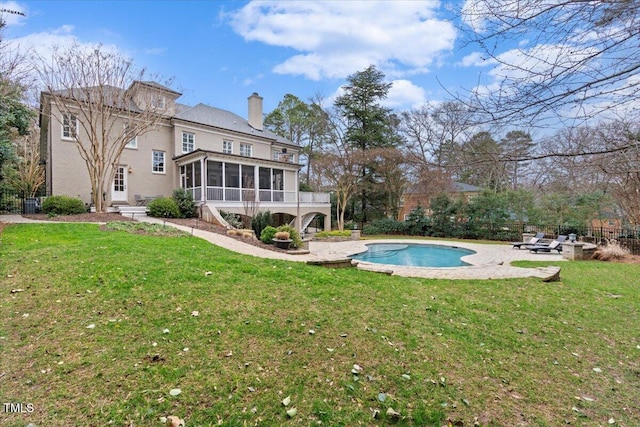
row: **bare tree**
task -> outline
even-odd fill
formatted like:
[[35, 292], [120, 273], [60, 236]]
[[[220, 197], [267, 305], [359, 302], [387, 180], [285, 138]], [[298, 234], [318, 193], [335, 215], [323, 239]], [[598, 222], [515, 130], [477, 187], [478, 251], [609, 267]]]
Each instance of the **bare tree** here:
[[385, 197], [383, 201], [386, 216], [397, 220], [400, 209], [401, 199], [407, 187], [408, 183], [406, 172], [406, 163], [404, 154], [397, 147], [379, 147], [365, 152], [368, 162], [376, 164], [376, 173], [381, 181], [382, 186]]
[[67, 48], [54, 50], [51, 62], [42, 60], [39, 72], [46, 89], [41, 96], [55, 105], [60, 114], [49, 113], [53, 119], [68, 127], [76, 140], [79, 153], [85, 163], [90, 179], [93, 204], [97, 212], [103, 212], [106, 207], [102, 197], [114, 178], [119, 160], [126, 144], [134, 138], [154, 129], [164, 118], [169, 104], [156, 102], [149, 84], [144, 82], [145, 71], [135, 69], [131, 61], [118, 53], [99, 46], [91, 50], [75, 44]]
[[344, 230], [345, 216], [345, 212], [349, 201], [359, 190], [361, 178], [361, 160], [358, 158], [359, 154], [355, 149], [347, 148], [340, 153], [330, 152], [325, 153], [316, 160], [316, 168], [322, 177], [325, 187], [335, 193], [336, 200], [337, 224], [340, 231]]
[[495, 67], [490, 73], [497, 81], [490, 87], [473, 91], [470, 103], [489, 120], [514, 122], [520, 120], [539, 123], [543, 118], [577, 120], [588, 120], [613, 109], [633, 108], [639, 100], [640, 79], [636, 77], [640, 69], [640, 0], [601, 1], [567, 0], [563, 1], [475, 0], [466, 2], [460, 11], [468, 44], [480, 48], [483, 62]]
[[634, 225], [640, 225], [640, 127], [635, 123], [629, 123], [620, 121], [599, 128], [598, 134], [604, 144], [627, 148], [612, 155], [604, 156], [599, 159], [598, 166], [610, 178], [609, 185], [611, 193], [628, 220]]
[[251, 222], [253, 218], [260, 210], [260, 202], [256, 199], [255, 180], [253, 176], [243, 175], [242, 178], [242, 191], [241, 191], [244, 214], [242, 220], [244, 228], [251, 228]]

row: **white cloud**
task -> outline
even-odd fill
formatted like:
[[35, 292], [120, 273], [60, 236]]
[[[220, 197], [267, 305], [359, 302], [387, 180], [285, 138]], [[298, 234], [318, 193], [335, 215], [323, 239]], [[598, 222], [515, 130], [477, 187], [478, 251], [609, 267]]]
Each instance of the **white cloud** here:
[[150, 55], [164, 55], [166, 52], [168, 50], [164, 47], [158, 47], [156, 48], [150, 48], [145, 50], [145, 54]]
[[491, 58], [487, 59], [486, 56], [479, 52], [474, 52], [470, 54], [463, 57], [459, 64], [465, 67], [470, 67], [472, 66], [481, 67], [489, 65], [494, 65], [498, 62]]
[[248, 41], [256, 41], [275, 46], [287, 47], [300, 52], [274, 67], [274, 73], [301, 75], [313, 80], [325, 78], [344, 77], [371, 64], [378, 65], [384, 72], [386, 66], [397, 75], [408, 75], [417, 70], [424, 72], [443, 54], [452, 51], [457, 32], [451, 23], [437, 18], [435, 12], [439, 6], [439, 2], [395, 1], [346, 1], [307, 2], [297, 1], [253, 1], [230, 15], [233, 28]]
[[426, 94], [424, 88], [414, 85], [410, 80], [394, 80], [388, 94], [388, 97], [381, 103], [390, 108], [408, 107], [415, 108], [426, 103]]
[[[380, 104], [391, 109], [401, 110], [411, 108], [416, 108], [427, 103], [426, 94], [425, 90], [421, 87], [417, 86], [410, 81], [400, 79], [398, 80], [393, 80], [387, 98], [381, 101]], [[334, 93], [324, 99], [324, 106], [332, 105], [338, 97], [344, 95], [344, 89], [341, 85]]]

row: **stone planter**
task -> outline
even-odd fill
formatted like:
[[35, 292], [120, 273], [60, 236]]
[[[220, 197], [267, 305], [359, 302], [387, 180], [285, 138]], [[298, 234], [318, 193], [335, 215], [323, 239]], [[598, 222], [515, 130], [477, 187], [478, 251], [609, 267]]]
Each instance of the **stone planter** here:
[[281, 249], [288, 250], [290, 246], [292, 241], [291, 239], [285, 240], [272, 239], [277, 248]]

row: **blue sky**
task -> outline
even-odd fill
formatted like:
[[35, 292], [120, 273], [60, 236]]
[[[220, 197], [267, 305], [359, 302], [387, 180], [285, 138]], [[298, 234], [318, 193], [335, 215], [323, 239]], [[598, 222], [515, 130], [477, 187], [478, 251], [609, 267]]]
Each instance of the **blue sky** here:
[[26, 17], [3, 14], [6, 23], [5, 38], [25, 49], [31, 46], [43, 55], [53, 46], [74, 42], [90, 45], [97, 43], [116, 48], [133, 59], [136, 65], [173, 80], [172, 87], [184, 94], [179, 101], [189, 105], [203, 103], [232, 111], [243, 117], [247, 116], [247, 96], [256, 91], [263, 97], [265, 113], [273, 110], [287, 92], [306, 100], [318, 94], [331, 101], [348, 75], [375, 64], [394, 85], [387, 101], [388, 106], [400, 110], [443, 100], [447, 95], [441, 84], [451, 90], [470, 89], [477, 85], [480, 73], [490, 79], [491, 64], [485, 63], [475, 51], [461, 48], [460, 35], [450, 20], [449, 2], [423, 1], [283, 1], [130, 1], [3, 1], [1, 7], [24, 12]]

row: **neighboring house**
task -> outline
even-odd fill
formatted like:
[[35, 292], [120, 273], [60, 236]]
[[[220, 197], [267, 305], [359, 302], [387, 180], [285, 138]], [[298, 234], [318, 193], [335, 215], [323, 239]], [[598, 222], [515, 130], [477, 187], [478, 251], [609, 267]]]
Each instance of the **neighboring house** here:
[[439, 194], [444, 193], [448, 194], [450, 197], [458, 199], [462, 198], [464, 201], [468, 202], [483, 191], [480, 187], [458, 182], [451, 182], [444, 191], [434, 192], [433, 189], [425, 189], [421, 186], [415, 185], [405, 192], [403, 196], [403, 202], [399, 214], [399, 220], [407, 220], [411, 211], [420, 206], [424, 209], [427, 214], [430, 214], [430, 207], [431, 199]]
[[589, 226], [595, 229], [602, 228], [607, 229], [612, 228], [619, 229], [623, 227], [621, 216], [611, 211], [598, 211], [590, 221]]
[[[219, 211], [251, 216], [258, 211], [269, 211], [283, 222], [295, 220], [296, 229], [304, 229], [317, 213], [326, 216], [325, 229], [330, 229], [330, 193], [300, 193], [299, 188], [299, 155], [300, 147], [264, 128], [262, 98], [255, 92], [248, 99], [248, 120], [228, 111], [201, 104], [192, 107], [175, 102], [182, 94], [153, 82], [135, 82], [153, 95], [150, 99], [160, 104], [165, 116], [157, 127], [131, 140], [126, 146], [116, 167], [115, 178], [103, 199], [115, 210], [138, 205], [153, 197], [170, 196], [175, 188], [184, 188], [192, 193], [202, 215], [205, 220], [220, 219]], [[51, 99], [51, 95], [45, 92], [41, 96], [41, 150], [46, 171], [46, 187], [48, 194], [77, 197], [89, 204], [91, 200], [91, 189], [88, 172], [76, 146], [74, 132], [79, 128], [76, 117], [66, 117]], [[120, 128], [125, 129], [127, 123], [123, 121]]]

